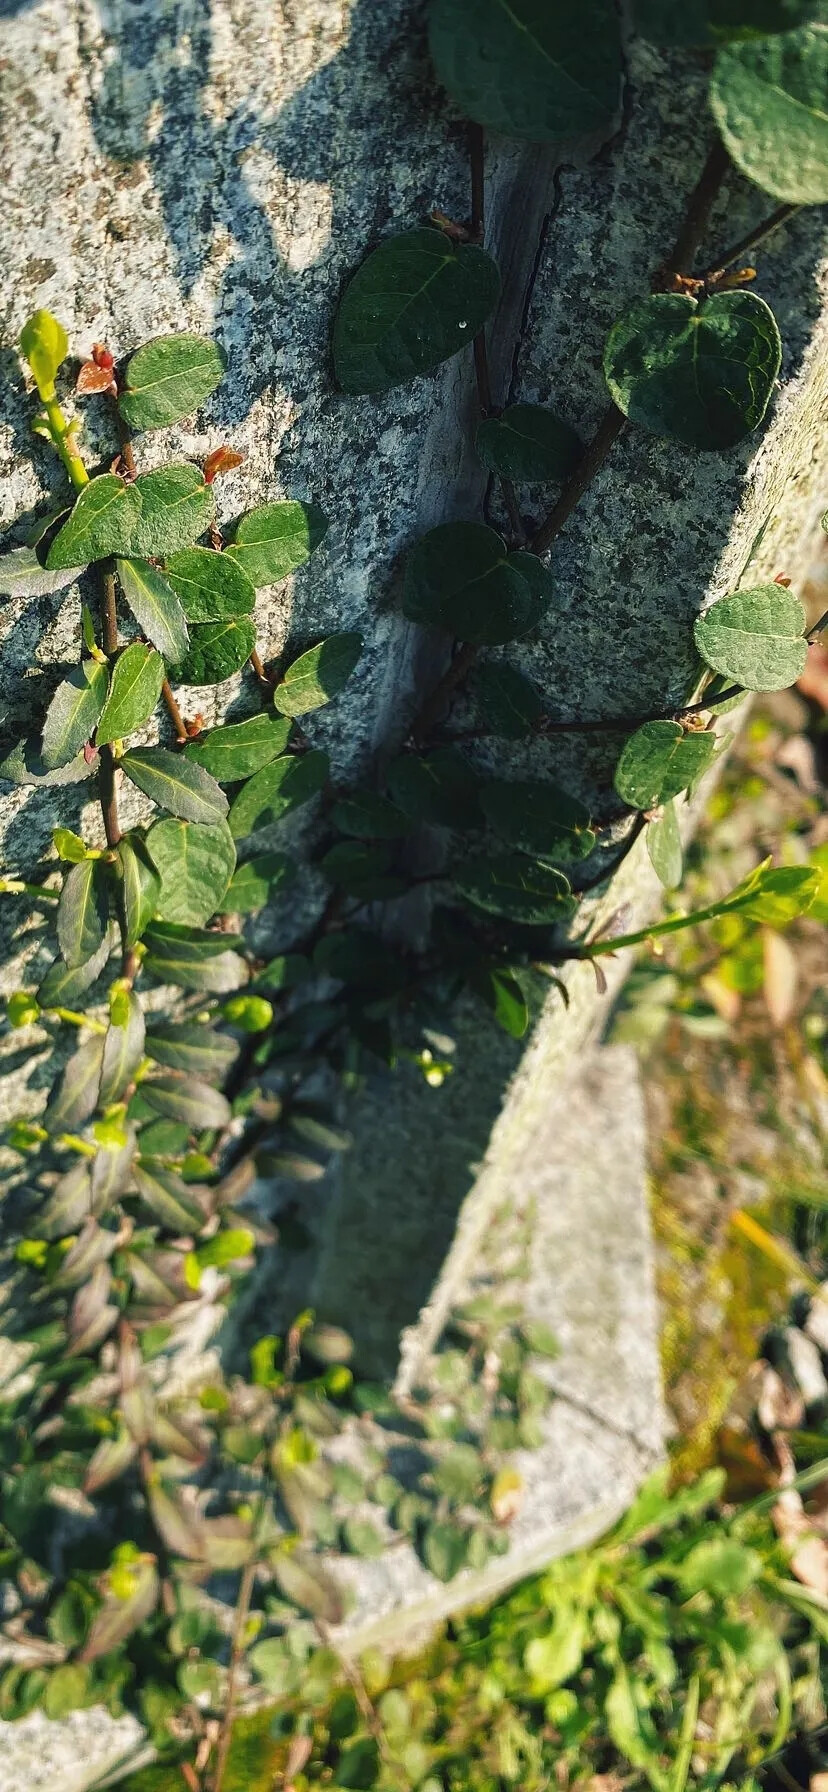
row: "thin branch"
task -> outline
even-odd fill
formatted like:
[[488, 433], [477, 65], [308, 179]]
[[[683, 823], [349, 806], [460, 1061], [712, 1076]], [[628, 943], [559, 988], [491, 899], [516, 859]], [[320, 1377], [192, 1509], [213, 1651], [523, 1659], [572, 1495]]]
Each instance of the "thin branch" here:
[[448, 667], [417, 714], [410, 731], [416, 742], [421, 745], [440, 718], [453, 691], [466, 675], [479, 651], [475, 644], [466, 642], [459, 647]]
[[613, 403], [606, 412], [584, 455], [565, 485], [552, 509], [538, 528], [529, 544], [532, 554], [541, 555], [547, 551], [593, 482], [626, 425], [626, 417]]
[[167, 710], [176, 732], [176, 736], [179, 743], [186, 743], [189, 738], [187, 727], [169, 681], [166, 677], [162, 682], [161, 693]]
[[232, 1738], [232, 1727], [235, 1714], [236, 1692], [240, 1668], [244, 1653], [244, 1636], [249, 1616], [256, 1571], [256, 1564], [254, 1560], [246, 1565], [242, 1574], [236, 1607], [231, 1645], [227, 1690], [217, 1749], [216, 1767], [212, 1780], [212, 1792], [222, 1792], [223, 1785]]
[[254, 673], [262, 685], [269, 689], [273, 688], [275, 681], [267, 672], [258, 650], [254, 649], [249, 656], [249, 662]]
[[768, 217], [748, 232], [719, 258], [700, 277], [709, 282], [735, 264], [740, 263], [745, 254], [762, 244], [801, 210], [801, 206], [796, 204], [783, 204]]
[[672, 249], [658, 271], [657, 280], [668, 280], [675, 274], [692, 274], [694, 262], [703, 238], [714, 205], [722, 185], [732, 165], [723, 143], [718, 138], [707, 158], [701, 175], [688, 201], [682, 224]]

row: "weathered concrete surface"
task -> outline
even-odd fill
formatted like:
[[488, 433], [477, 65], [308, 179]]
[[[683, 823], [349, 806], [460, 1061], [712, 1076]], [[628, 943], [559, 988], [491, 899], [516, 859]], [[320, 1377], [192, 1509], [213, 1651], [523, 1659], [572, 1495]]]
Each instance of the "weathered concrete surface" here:
[[[36, 304], [58, 311], [80, 349], [104, 339], [119, 354], [163, 329], [215, 329], [230, 354], [230, 377], [194, 426], [148, 438], [146, 464], [231, 441], [248, 459], [218, 490], [223, 517], [272, 496], [312, 497], [329, 512], [332, 531], [310, 568], [257, 603], [263, 653], [275, 654], [288, 637], [359, 626], [368, 646], [349, 695], [309, 725], [344, 776], [403, 727], [413, 685], [443, 649], [397, 617], [395, 599], [401, 556], [413, 537], [443, 518], [469, 514], [485, 484], [458, 426], [472, 415], [469, 357], [385, 398], [345, 399], [331, 389], [329, 331], [341, 284], [374, 241], [437, 207], [461, 218], [468, 210], [463, 134], [435, 90], [426, 61], [422, 0], [12, 0], [3, 10], [4, 258], [0, 331], [7, 345]], [[762, 252], [760, 289], [776, 309], [785, 342], [782, 387], [768, 430], [725, 456], [702, 456], [630, 431], [554, 550], [561, 600], [533, 641], [504, 651], [536, 677], [561, 714], [634, 713], [682, 696], [693, 670], [689, 626], [700, 606], [735, 583], [763, 527], [751, 574], [763, 578], [804, 565], [820, 505], [828, 364], [819, 213], [805, 213]], [[426, 1090], [407, 1071], [367, 1088], [356, 1111], [357, 1145], [337, 1185], [302, 1198], [313, 1249], [268, 1267], [270, 1308], [294, 1309], [300, 1290], [351, 1325], [364, 1362], [391, 1368], [403, 1329], [402, 1380], [417, 1372], [461, 1290], [492, 1214], [524, 1187], [550, 1108], [604, 1012], [590, 968], [568, 972], [569, 1011], [553, 993], [525, 1051], [495, 1032], [481, 1010], [457, 1015], [458, 1069], [440, 1091]], [[495, 333], [494, 378], [500, 395], [554, 401], [587, 435], [606, 405], [599, 360], [606, 328], [665, 252], [708, 147], [702, 67], [634, 45], [623, 130], [588, 169], [551, 171], [544, 153], [493, 144], [488, 175], [491, 246], [504, 258], [509, 318], [524, 325], [514, 358], [509, 329]], [[572, 1541], [587, 1533], [604, 1495], [630, 1489], [658, 1444], [651, 1320], [642, 1359], [628, 1358], [629, 1379], [656, 1422], [651, 1434], [636, 1411], [625, 1482], [610, 1429], [561, 1401], [530, 1511], [556, 1510]], [[9, 733], [30, 728], [64, 660], [76, 658], [79, 598], [3, 609], [0, 693]], [[45, 448], [31, 444], [15, 354], [0, 357], [4, 380], [0, 520], [12, 525], [60, 484]], [[497, 766], [549, 768], [570, 788], [586, 790], [600, 819], [615, 817], [610, 775], [621, 741], [572, 737], [544, 750], [498, 749]], [[33, 868], [57, 820], [76, 826], [86, 799], [78, 786], [58, 794], [15, 790], [0, 800], [6, 862]], [[556, 1215], [567, 1232], [585, 1207], [596, 1217], [581, 1249], [596, 1280], [616, 1191], [606, 1174], [587, 1201], [575, 1169], [580, 1130], [570, 1138], [571, 1175], [558, 1181]], [[768, 208], [735, 174], [712, 223], [710, 259]], [[632, 924], [655, 906], [658, 890], [640, 844], [613, 882], [605, 910], [628, 904]], [[35, 1057], [13, 1039], [1, 1099], [17, 1112], [26, 1078], [35, 1104], [45, 1098]], [[634, 1310], [651, 1311], [638, 1185], [639, 1249], [625, 1285]], [[539, 1309], [566, 1329], [577, 1286], [559, 1299], [547, 1259]], [[115, 449], [98, 400], [86, 407], [89, 451], [103, 460]], [[252, 687], [241, 678], [223, 686], [211, 717], [256, 707]], [[591, 1378], [587, 1404], [609, 1422], [618, 1411], [615, 1363], [604, 1387]], [[0, 1792], [38, 1784], [29, 1759], [45, 1758], [34, 1724], [28, 1762]], [[285, 914], [253, 924], [262, 951], [284, 938]], [[384, 1621], [398, 1596], [385, 1582], [374, 1590], [375, 1619]], [[7, 940], [0, 948], [5, 988], [20, 980]], [[510, 1575], [529, 1566], [517, 1529]], [[124, 797], [127, 822], [142, 813], [136, 793]], [[185, 710], [205, 707], [203, 692], [185, 694]], [[432, 1593], [409, 1586], [405, 1600], [424, 1602]], [[76, 1729], [61, 1760], [83, 1748]], [[320, 895], [308, 882], [306, 919]], [[577, 1513], [566, 1489], [584, 1492]]]

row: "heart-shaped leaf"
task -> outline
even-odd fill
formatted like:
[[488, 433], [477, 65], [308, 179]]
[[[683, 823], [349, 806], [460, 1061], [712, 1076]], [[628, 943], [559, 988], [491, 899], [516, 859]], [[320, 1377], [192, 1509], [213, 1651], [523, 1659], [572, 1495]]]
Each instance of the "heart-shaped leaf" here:
[[290, 665], [274, 692], [274, 706], [284, 715], [299, 716], [328, 703], [338, 694], [350, 677], [361, 655], [364, 643], [360, 633], [343, 633], [328, 638], [308, 650]]
[[33, 547], [19, 547], [11, 550], [0, 556], [0, 596], [23, 598], [30, 598], [50, 595], [67, 587], [80, 577], [86, 568], [82, 565], [51, 571], [46, 570]]
[[666, 720], [647, 722], [628, 739], [617, 766], [614, 780], [617, 793], [629, 806], [645, 811], [665, 803], [695, 783], [714, 757], [716, 746], [715, 737], [709, 733], [685, 733], [679, 723]]
[[200, 926], [219, 910], [234, 871], [236, 862], [235, 846], [226, 821], [222, 820], [210, 825], [169, 817], [154, 823], [147, 836], [146, 847], [161, 881], [155, 909], [161, 920], [187, 925]]
[[161, 652], [167, 662], [176, 663], [186, 652], [190, 640], [183, 610], [175, 592], [163, 575], [143, 559], [119, 558], [115, 564], [124, 597], [141, 630]]
[[96, 738], [97, 745], [120, 739], [143, 726], [155, 710], [165, 675], [164, 660], [159, 652], [143, 643], [135, 642], [127, 647], [114, 664], [109, 691], [97, 725]]
[[323, 513], [313, 504], [292, 500], [270, 503], [257, 507], [243, 516], [237, 524], [232, 541], [225, 551], [245, 572], [255, 587], [266, 587], [280, 582], [305, 563], [327, 533], [328, 522]]
[[805, 614], [801, 604], [791, 591], [775, 583], [735, 592], [714, 603], [695, 623], [694, 634], [698, 650], [708, 666], [745, 690], [768, 692], [786, 688], [795, 683], [804, 670], [807, 654], [807, 643], [803, 637]]
[[648, 824], [646, 835], [647, 851], [656, 874], [665, 888], [674, 889], [681, 884], [683, 873], [683, 851], [680, 831], [674, 803], [670, 801], [664, 807], [662, 814]]
[[756, 427], [764, 417], [780, 367], [781, 343], [774, 315], [762, 298], [740, 290], [713, 295], [702, 304], [683, 294], [659, 293], [639, 302], [612, 327], [605, 347], [604, 372], [613, 400], [629, 419], [654, 433], [705, 450], [729, 448]]
[[169, 1068], [186, 1072], [203, 1080], [223, 1080], [238, 1055], [238, 1045], [233, 1039], [206, 1026], [195, 1024], [165, 1024], [153, 1022], [151, 1031], [146, 1036], [145, 1047], [148, 1055]]
[[44, 764], [49, 770], [64, 766], [71, 762], [89, 739], [101, 715], [107, 694], [109, 671], [105, 664], [90, 660], [81, 662], [57, 688], [47, 711], [42, 738], [42, 756]]
[[125, 995], [127, 1011], [123, 1024], [110, 1024], [104, 1042], [99, 1099], [101, 1106], [121, 1100], [144, 1055], [145, 1024], [142, 1007], [135, 993], [130, 990]]
[[142, 508], [131, 544], [133, 554], [144, 557], [161, 557], [185, 548], [209, 528], [215, 513], [215, 502], [211, 488], [206, 484], [200, 468], [189, 462], [171, 464], [138, 476], [134, 485], [142, 500]]
[[300, 757], [280, 758], [267, 765], [246, 783], [234, 801], [230, 810], [229, 825], [234, 838], [239, 839], [254, 831], [273, 824], [296, 807], [312, 798], [324, 787], [329, 771], [328, 755], [320, 750], [314, 750]]
[[189, 650], [173, 669], [173, 676], [178, 684], [193, 686], [213, 685], [222, 682], [240, 670], [250, 657], [256, 646], [256, 628], [250, 617], [231, 616], [219, 621], [194, 626], [191, 630]]
[[515, 782], [499, 780], [484, 784], [480, 794], [480, 804], [487, 818], [500, 837], [519, 850], [540, 858], [567, 861], [585, 858], [595, 847], [596, 837], [590, 826], [590, 815], [583, 805], [553, 785], [542, 781]]
[[227, 799], [214, 779], [199, 766], [164, 748], [155, 747], [150, 749], [137, 749], [125, 754], [119, 762], [122, 770], [154, 803], [184, 820], [211, 824], [228, 813]]
[[284, 752], [291, 732], [290, 719], [263, 712], [240, 723], [226, 725], [214, 730], [202, 740], [190, 744], [185, 750], [186, 757], [203, 767], [221, 783], [232, 783], [251, 776]]
[[125, 943], [132, 946], [140, 939], [155, 913], [160, 889], [160, 880], [150, 859], [144, 842], [139, 834], [123, 836], [117, 849], [122, 878], [121, 899], [126, 932]]
[[500, 416], [486, 418], [478, 426], [474, 442], [478, 455], [487, 468], [503, 477], [526, 482], [563, 482], [583, 455], [583, 443], [573, 427], [545, 407], [532, 404], [515, 404], [503, 411]]
[[622, 59], [618, 15], [607, 0], [481, 0], [431, 0], [430, 45], [438, 76], [465, 115], [503, 136], [567, 144], [586, 139], [600, 144], [614, 129], [621, 98]]
[[134, 485], [130, 486], [118, 475], [107, 473], [93, 479], [81, 490], [70, 515], [50, 547], [46, 562], [48, 571], [71, 568], [113, 555], [129, 553], [141, 511], [141, 498]]
[[426, 755], [414, 754], [401, 756], [390, 764], [387, 775], [388, 789], [394, 801], [412, 820], [457, 829], [480, 825], [481, 815], [478, 799], [480, 778], [456, 747], [446, 747]]
[[693, 46], [716, 46], [726, 39], [746, 39], [795, 29], [818, 14], [819, 0], [685, 0], [679, 5], [673, 0], [635, 0], [635, 26], [641, 34], [660, 45]]
[[173, 554], [165, 565], [165, 576], [177, 595], [188, 622], [199, 624], [252, 613], [255, 601], [255, 587], [241, 565], [229, 555], [194, 546]]
[[345, 392], [356, 394], [384, 392], [419, 375], [430, 372], [476, 336], [498, 302], [501, 278], [496, 264], [479, 246], [455, 246], [441, 230], [427, 228], [408, 231], [379, 245], [357, 271], [344, 293], [335, 323], [333, 342], [334, 365], [338, 383]]
[[504, 855], [477, 858], [452, 868], [451, 876], [454, 886], [467, 901], [489, 913], [525, 924], [547, 925], [565, 921], [574, 911], [575, 905], [568, 880], [561, 872], [542, 864], [533, 864], [522, 858]]
[[65, 963], [72, 968], [80, 967], [95, 956], [101, 948], [108, 925], [108, 898], [106, 868], [101, 860], [90, 859], [73, 866], [64, 880], [57, 911], [57, 933], [60, 950]]
[[211, 340], [187, 333], [157, 337], [136, 351], [127, 364], [124, 388], [119, 399], [119, 407], [122, 415], [131, 428], [140, 430], [164, 427], [192, 414], [217, 387], [225, 370], [226, 358], [220, 346]]
[[473, 692], [486, 723], [493, 733], [503, 738], [523, 738], [532, 732], [543, 712], [542, 700], [534, 685], [520, 672], [503, 661], [487, 658], [476, 668], [473, 681]]
[[240, 866], [233, 877], [221, 903], [217, 905], [217, 913], [252, 913], [259, 910], [279, 891], [293, 881], [296, 875], [296, 866], [290, 858], [280, 853], [268, 853], [257, 857]]
[[407, 618], [420, 624], [434, 626], [476, 645], [496, 645], [520, 636], [531, 626], [536, 612], [528, 582], [511, 562], [505, 543], [495, 531], [479, 523], [450, 523], [435, 528], [419, 541], [407, 560], [402, 608]]
[[710, 91], [712, 110], [730, 156], [743, 173], [765, 191], [783, 201], [796, 204], [817, 204], [828, 201], [828, 22], [814, 23], [795, 31], [730, 46], [717, 56]]

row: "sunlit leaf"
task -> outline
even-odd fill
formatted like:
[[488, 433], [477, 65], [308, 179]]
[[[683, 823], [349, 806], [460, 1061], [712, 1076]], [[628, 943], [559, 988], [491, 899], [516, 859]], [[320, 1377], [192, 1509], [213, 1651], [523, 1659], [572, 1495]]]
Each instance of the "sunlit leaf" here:
[[364, 643], [362, 635], [355, 633], [343, 633], [328, 638], [307, 651], [290, 665], [274, 692], [273, 701], [277, 710], [288, 716], [302, 715], [327, 703], [337, 696], [350, 677], [361, 655]]
[[57, 912], [57, 933], [60, 950], [66, 964], [72, 968], [83, 966], [100, 950], [108, 926], [108, 895], [106, 869], [102, 861], [89, 859], [73, 866], [64, 879]]
[[121, 1100], [143, 1057], [145, 1029], [143, 1009], [133, 990], [126, 992], [127, 1015], [123, 1024], [109, 1024], [104, 1044], [99, 1101], [104, 1107]]
[[170, 1074], [146, 1080], [142, 1085], [142, 1095], [152, 1108], [166, 1117], [181, 1121], [193, 1130], [223, 1127], [229, 1122], [231, 1112], [228, 1102], [222, 1093], [211, 1086], [192, 1077], [179, 1078]]
[[160, 880], [149, 856], [145, 842], [141, 836], [133, 833], [122, 837], [117, 850], [122, 877], [121, 897], [126, 933], [126, 945], [133, 945], [141, 938], [148, 924], [155, 914], [160, 890]]
[[131, 542], [132, 554], [143, 557], [162, 557], [187, 547], [208, 529], [214, 517], [215, 505], [211, 489], [205, 482], [200, 468], [190, 463], [170, 463], [154, 471], [138, 475], [134, 486], [141, 498], [142, 508]]
[[825, 100], [828, 83], [828, 22], [822, 19], [795, 31], [732, 45], [718, 53], [709, 92], [713, 113], [729, 154], [739, 169], [767, 193], [792, 204], [819, 204], [828, 200], [828, 117]]
[[97, 1101], [103, 1049], [103, 1039], [96, 1035], [84, 1042], [70, 1058], [56, 1091], [50, 1099], [42, 1121], [50, 1133], [57, 1134], [74, 1129], [83, 1124], [93, 1112]]
[[147, 1054], [163, 1065], [205, 1079], [213, 1077], [220, 1081], [227, 1073], [238, 1055], [238, 1046], [235, 1040], [208, 1027], [195, 1024], [161, 1024], [153, 1021], [145, 1042]]
[[23, 598], [31, 598], [45, 596], [66, 588], [82, 575], [85, 569], [84, 564], [48, 572], [32, 547], [19, 547], [9, 550], [0, 557], [0, 596]]
[[237, 672], [245, 665], [256, 645], [256, 631], [254, 622], [247, 616], [229, 616], [222, 620], [193, 626], [190, 631], [190, 643], [188, 652], [173, 669], [173, 677], [177, 683], [192, 686], [212, 685], [223, 682]]
[[116, 563], [118, 577], [124, 597], [141, 630], [160, 651], [168, 662], [175, 663], [187, 652], [189, 635], [183, 611], [176, 593], [160, 572], [146, 561], [135, 558], [119, 558]]
[[807, 654], [807, 644], [804, 638], [805, 612], [800, 602], [791, 591], [773, 582], [757, 588], [737, 591], [715, 602], [694, 624], [695, 643], [707, 665], [730, 681], [748, 690], [768, 692], [785, 688], [795, 683], [804, 670]]
[[165, 748], [135, 749], [124, 755], [119, 762], [122, 770], [153, 802], [183, 820], [211, 824], [228, 813], [227, 799], [214, 779], [199, 766]]
[[229, 816], [230, 829], [235, 839], [240, 839], [256, 830], [273, 824], [293, 809], [309, 800], [323, 788], [329, 773], [328, 755], [323, 751], [316, 749], [301, 756], [280, 758], [265, 766], [246, 783], [233, 802]]
[[141, 511], [141, 495], [116, 474], [106, 473], [91, 480], [80, 492], [68, 520], [59, 531], [48, 552], [46, 564], [48, 570], [71, 568], [112, 555], [129, 553]]
[[615, 787], [620, 797], [633, 808], [648, 810], [665, 803], [693, 784], [712, 761], [716, 748], [715, 736], [709, 733], [685, 733], [679, 723], [660, 719], [643, 725], [627, 741], [616, 768]]
[[229, 555], [201, 547], [188, 547], [172, 555], [165, 564], [165, 577], [176, 593], [188, 622], [199, 624], [252, 613], [255, 600], [255, 587], [241, 565]]
[[665, 804], [662, 814], [648, 824], [646, 835], [647, 851], [654, 869], [661, 883], [668, 889], [675, 889], [681, 884], [683, 873], [683, 851], [680, 831], [674, 803], [670, 801]]
[[96, 741], [98, 745], [120, 739], [142, 727], [155, 710], [165, 675], [164, 661], [160, 653], [143, 643], [135, 642], [126, 648], [114, 664], [109, 691], [97, 725]]
[[57, 372], [68, 353], [68, 338], [64, 326], [47, 309], [41, 308], [34, 312], [23, 327], [20, 337], [20, 348], [31, 369], [41, 397], [54, 396], [54, 383]]
[[252, 913], [262, 908], [277, 893], [293, 881], [296, 875], [296, 864], [283, 853], [268, 853], [249, 860], [237, 869], [217, 909], [222, 913]]
[[226, 820], [217, 821], [209, 825], [169, 817], [155, 823], [148, 832], [146, 846], [161, 881], [155, 910], [162, 920], [199, 927], [220, 909], [236, 865], [235, 845]]
[[327, 519], [315, 505], [294, 500], [269, 503], [256, 507], [239, 520], [230, 543], [225, 550], [226, 554], [239, 565], [256, 588], [276, 584], [304, 564], [322, 540], [327, 530]]
[[192, 414], [217, 387], [224, 373], [226, 358], [218, 343], [189, 333], [159, 336], [139, 348], [129, 360], [119, 406], [122, 416], [131, 428], [140, 430], [164, 427]]
[[86, 659], [57, 688], [50, 704], [43, 727], [42, 748], [43, 764], [50, 770], [64, 766], [71, 762], [89, 739], [101, 715], [107, 694], [109, 675], [107, 665]]

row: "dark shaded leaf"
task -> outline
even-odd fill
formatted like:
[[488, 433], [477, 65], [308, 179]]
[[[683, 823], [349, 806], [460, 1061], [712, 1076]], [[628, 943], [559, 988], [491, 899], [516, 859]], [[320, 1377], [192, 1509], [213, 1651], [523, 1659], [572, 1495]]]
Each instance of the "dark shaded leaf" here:
[[172, 670], [176, 683], [189, 686], [211, 685], [225, 681], [243, 667], [256, 647], [256, 631], [254, 622], [248, 617], [229, 616], [222, 620], [194, 626], [191, 630], [189, 650]]
[[97, 724], [96, 744], [100, 745], [121, 738], [142, 727], [155, 710], [165, 675], [164, 661], [160, 653], [145, 644], [136, 642], [127, 647], [114, 664], [109, 691]]
[[202, 740], [191, 743], [185, 750], [185, 757], [202, 766], [220, 782], [229, 783], [250, 777], [281, 754], [287, 745], [291, 730], [290, 719], [263, 712], [240, 723], [226, 725], [214, 730]]
[[484, 419], [477, 427], [475, 445], [479, 458], [490, 471], [518, 482], [563, 482], [583, 455], [583, 444], [577, 432], [565, 421], [540, 405], [514, 404], [497, 416]]
[[494, 829], [507, 843], [535, 857], [569, 862], [584, 858], [595, 848], [596, 837], [591, 828], [589, 812], [583, 805], [550, 783], [538, 780], [517, 782], [497, 780], [483, 785], [480, 794], [480, 805]]
[[215, 780], [199, 766], [167, 749], [156, 747], [134, 750], [125, 754], [119, 762], [122, 770], [153, 802], [181, 819], [209, 825], [228, 814], [228, 801]]
[[168, 464], [154, 471], [138, 475], [134, 488], [141, 496], [142, 508], [130, 545], [132, 554], [145, 558], [162, 557], [187, 547], [209, 528], [215, 513], [214, 497], [199, 467], [185, 462]]
[[504, 738], [522, 738], [531, 733], [543, 712], [543, 705], [539, 693], [524, 675], [503, 661], [486, 658], [475, 670], [473, 681], [473, 692], [487, 725], [496, 734]]
[[684, 4], [676, 5], [676, 0], [635, 0], [635, 25], [641, 34], [660, 45], [712, 47], [729, 38], [741, 39], [794, 29], [818, 14], [819, 0], [687, 0]]
[[412, 754], [399, 757], [388, 767], [387, 782], [392, 799], [412, 820], [459, 829], [481, 824], [478, 796], [481, 780], [456, 747], [446, 747], [425, 755]]
[[319, 861], [319, 868], [330, 881], [361, 900], [386, 899], [403, 893], [407, 887], [407, 880], [392, 871], [390, 849], [385, 845], [354, 840], [341, 842], [330, 849]]
[[235, 799], [230, 810], [229, 821], [231, 832], [237, 840], [257, 830], [272, 824], [320, 792], [326, 782], [329, 771], [328, 755], [322, 750], [313, 750], [302, 756], [280, 758], [265, 766], [246, 783]]
[[94, 1451], [89, 1461], [84, 1484], [84, 1492], [90, 1496], [119, 1478], [127, 1471], [136, 1458], [138, 1446], [126, 1431], [113, 1438], [103, 1438]]
[[119, 400], [120, 413], [131, 428], [140, 430], [164, 427], [192, 414], [216, 388], [221, 381], [226, 364], [226, 356], [216, 342], [188, 333], [159, 336], [139, 348], [127, 364], [124, 387]]
[[82, 967], [99, 952], [107, 931], [109, 910], [106, 868], [102, 860], [86, 860], [73, 866], [64, 879], [57, 910], [57, 934], [60, 950], [66, 964], [71, 968]]
[[502, 135], [556, 143], [560, 148], [585, 140], [600, 145], [614, 130], [621, 98], [622, 55], [618, 17], [609, 0], [559, 0], [552, 7], [543, 0], [431, 0], [430, 45], [438, 75], [464, 115]]
[[214, 1077], [219, 1081], [226, 1075], [238, 1055], [239, 1046], [235, 1040], [206, 1026], [194, 1024], [159, 1024], [154, 1021], [145, 1041], [146, 1052], [158, 1062], [172, 1069], [180, 1070], [202, 1079]]
[[504, 855], [478, 858], [452, 868], [451, 877], [455, 888], [475, 906], [495, 915], [531, 925], [552, 924], [565, 921], [576, 910], [569, 883], [562, 873], [547, 866]]
[[209, 826], [172, 817], [156, 822], [148, 832], [146, 846], [161, 880], [155, 910], [161, 920], [199, 927], [220, 909], [236, 864], [235, 846], [226, 821], [219, 821]]
[[500, 275], [496, 263], [479, 246], [456, 246], [440, 230], [425, 228], [406, 232], [381, 243], [358, 269], [343, 295], [334, 325], [333, 350], [336, 377], [343, 390], [350, 393], [381, 393], [437, 367], [475, 337], [493, 310], [500, 293]]
[[364, 641], [360, 633], [342, 633], [326, 639], [307, 651], [291, 664], [273, 694], [274, 707], [285, 716], [300, 716], [327, 703], [339, 693], [350, 677], [362, 653]]
[[71, 568], [117, 554], [127, 554], [141, 514], [141, 498], [136, 489], [114, 473], [105, 473], [91, 480], [80, 492], [68, 519], [58, 533], [49, 550], [46, 563], [48, 571]]
[[452, 523], [439, 526], [420, 540], [407, 560], [402, 608], [409, 620], [435, 627], [478, 645], [495, 645], [520, 636], [533, 624], [534, 612], [530, 590], [520, 571], [511, 565], [505, 543], [495, 531], [479, 523]]
[[221, 1128], [227, 1124], [231, 1116], [230, 1106], [223, 1094], [211, 1086], [190, 1076], [185, 1079], [172, 1076], [161, 1076], [144, 1082], [141, 1087], [143, 1098], [155, 1111], [186, 1124], [195, 1131], [205, 1128]]
[[102, 1106], [108, 1106], [122, 1098], [143, 1056], [145, 1030], [144, 1015], [138, 998], [132, 990], [125, 993], [129, 1016], [123, 1025], [110, 1025], [105, 1036], [99, 1099]]
[[344, 929], [328, 934], [320, 940], [314, 952], [314, 967], [323, 974], [368, 990], [383, 991], [399, 987], [405, 982], [407, 974], [404, 960], [373, 932], [361, 929]]
[[257, 857], [240, 866], [233, 876], [221, 903], [217, 907], [220, 913], [252, 913], [262, 908], [272, 896], [292, 882], [296, 875], [296, 864], [283, 853], [269, 853]]
[[388, 798], [371, 791], [357, 791], [351, 796], [334, 803], [330, 816], [332, 824], [342, 833], [365, 839], [391, 839], [403, 837], [412, 831], [412, 820]]
[[145, 842], [140, 835], [134, 833], [123, 837], [117, 849], [122, 876], [121, 897], [126, 932], [125, 943], [132, 946], [140, 939], [155, 914], [160, 890], [160, 880], [150, 859]]
[[75, 669], [57, 688], [49, 706], [43, 730], [42, 745], [43, 763], [49, 771], [67, 765], [89, 740], [102, 712], [107, 694], [109, 673], [107, 665], [88, 659]]
[[715, 294], [702, 303], [681, 293], [657, 293], [633, 306], [610, 330], [604, 356], [605, 378], [614, 401], [629, 419], [656, 434], [700, 449], [719, 450], [732, 446], [762, 422], [781, 366], [781, 342], [775, 318], [764, 300], [743, 290]]
[[183, 611], [176, 593], [160, 572], [145, 560], [125, 556], [116, 560], [116, 568], [123, 595], [141, 630], [162, 653], [166, 661], [174, 664], [187, 652], [189, 635]]
[[200, 547], [192, 547], [173, 554], [165, 565], [165, 576], [177, 594], [188, 622], [199, 624], [252, 613], [255, 601], [255, 587], [241, 565], [229, 555]]
[[231, 542], [224, 551], [244, 570], [256, 588], [277, 584], [306, 562], [327, 533], [328, 521], [316, 505], [292, 500], [270, 503], [256, 507], [239, 519]]

